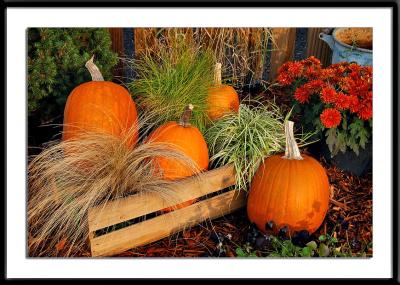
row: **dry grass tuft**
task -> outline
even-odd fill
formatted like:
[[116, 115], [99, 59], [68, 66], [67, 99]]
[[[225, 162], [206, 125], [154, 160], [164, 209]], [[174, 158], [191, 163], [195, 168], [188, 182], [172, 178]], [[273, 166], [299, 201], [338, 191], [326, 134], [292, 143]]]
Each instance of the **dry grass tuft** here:
[[128, 149], [123, 139], [111, 135], [96, 133], [86, 133], [78, 140], [64, 141], [50, 146], [31, 160], [28, 166], [28, 185], [29, 189], [28, 198], [28, 242], [29, 256], [72, 256], [87, 245], [88, 233], [87, 217], [89, 208], [110, 200], [116, 199], [144, 191], [151, 191], [156, 192], [169, 201], [176, 199], [172, 193], [175, 182], [166, 181], [162, 179], [162, 174], [157, 171], [151, 159], [160, 156], [179, 160], [194, 172], [198, 174], [198, 169], [193, 161], [182, 153], [171, 149], [170, 145], [161, 143], [140, 143], [133, 149]]

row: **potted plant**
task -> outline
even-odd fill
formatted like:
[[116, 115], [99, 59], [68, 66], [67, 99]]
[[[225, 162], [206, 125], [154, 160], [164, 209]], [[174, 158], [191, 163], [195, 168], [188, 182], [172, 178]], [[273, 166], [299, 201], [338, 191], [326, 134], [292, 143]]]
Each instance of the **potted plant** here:
[[362, 66], [353, 62], [341, 62], [322, 68], [320, 61], [313, 56], [303, 60], [287, 62], [281, 66], [277, 80], [280, 85], [289, 87], [293, 98], [295, 112], [300, 113], [302, 122], [306, 129], [314, 129], [317, 137], [326, 143], [312, 148], [313, 149], [322, 152], [327, 159], [336, 163], [338, 167], [361, 176], [372, 164], [372, 66]]

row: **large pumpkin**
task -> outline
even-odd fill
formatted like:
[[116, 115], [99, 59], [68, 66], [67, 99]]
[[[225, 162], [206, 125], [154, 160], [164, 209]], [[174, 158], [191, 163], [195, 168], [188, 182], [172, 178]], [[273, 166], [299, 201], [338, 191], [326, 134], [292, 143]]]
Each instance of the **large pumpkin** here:
[[237, 114], [239, 107], [239, 98], [237, 93], [232, 86], [222, 84], [221, 64], [217, 62], [215, 70], [214, 82], [214, 86], [209, 89], [208, 94], [207, 100], [208, 106], [207, 114], [211, 120], [216, 120], [224, 115], [228, 113], [236, 112]]
[[[180, 122], [169, 122], [159, 127], [149, 135], [147, 142], [160, 142], [167, 143], [176, 148], [192, 159], [196, 163], [199, 170], [208, 170], [209, 159], [208, 148], [203, 136], [197, 128], [189, 123], [190, 116], [194, 106], [190, 104], [190, 105], [186, 107], [181, 119]], [[164, 179], [169, 180], [175, 180], [194, 175], [193, 169], [190, 169], [177, 159], [161, 157], [157, 157], [153, 159], [155, 164], [161, 171]], [[184, 207], [193, 203], [193, 201], [189, 201], [173, 207], [164, 209], [164, 211], [170, 211], [174, 208], [178, 209]]]
[[92, 76], [92, 81], [81, 84], [73, 89], [67, 100], [64, 112], [63, 140], [75, 139], [86, 132], [97, 132], [111, 134], [119, 137], [125, 139], [127, 147], [133, 147], [136, 143], [138, 139], [138, 121], [136, 107], [129, 92], [123, 87], [112, 82], [104, 81], [100, 71], [94, 63], [93, 64], [93, 57], [85, 64]]
[[329, 190], [329, 181], [325, 170], [319, 162], [310, 156], [300, 154], [299, 150], [294, 138], [293, 131], [293, 122], [285, 122], [286, 146], [285, 156], [279, 155], [275, 155], [265, 159], [257, 171], [252, 181], [248, 198], [247, 209], [249, 220], [255, 223], [260, 230], [264, 232], [268, 230], [270, 225], [275, 225], [273, 232], [278, 233], [279, 229], [287, 227], [291, 234], [304, 230], [308, 231], [310, 234], [316, 231], [323, 221], [328, 209], [330, 191]]

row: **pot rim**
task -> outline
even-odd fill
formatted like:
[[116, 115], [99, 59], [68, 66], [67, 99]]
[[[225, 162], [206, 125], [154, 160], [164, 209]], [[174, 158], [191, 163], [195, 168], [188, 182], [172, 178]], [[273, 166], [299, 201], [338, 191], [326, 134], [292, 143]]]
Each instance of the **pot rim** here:
[[348, 29], [346, 28], [335, 28], [332, 34], [334, 41], [340, 45], [349, 49], [358, 50], [367, 53], [371, 53], [372, 55], [372, 50], [368, 49], [366, 49], [349, 45], [339, 41], [336, 37], [336, 33], [344, 29]]

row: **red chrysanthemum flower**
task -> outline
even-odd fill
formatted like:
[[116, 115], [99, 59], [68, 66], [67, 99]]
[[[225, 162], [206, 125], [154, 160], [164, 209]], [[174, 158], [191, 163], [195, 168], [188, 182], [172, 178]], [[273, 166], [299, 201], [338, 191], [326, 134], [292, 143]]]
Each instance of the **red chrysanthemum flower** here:
[[317, 80], [313, 80], [308, 83], [309, 87], [313, 89], [314, 89], [315, 92], [313, 93], [319, 93], [321, 88], [326, 84], [321, 80], [319, 79], [315, 79]]
[[350, 104], [349, 97], [341, 92], [340, 92], [338, 94], [337, 92], [337, 97], [335, 101], [335, 107], [339, 110], [344, 110], [348, 109]]
[[302, 87], [299, 87], [295, 90], [294, 95], [295, 99], [299, 102], [303, 104], [307, 102], [308, 102], [309, 98], [311, 94], [309, 89], [305, 86], [300, 86]]
[[357, 114], [360, 119], [365, 120], [370, 120], [368, 119], [372, 118], [372, 92], [367, 92], [363, 94], [362, 95], [362, 99], [358, 101], [360, 101], [359, 107], [357, 111]]
[[364, 106], [364, 105], [360, 107], [357, 113], [358, 117], [363, 120], [368, 120], [372, 118], [372, 108], [368, 106]]
[[334, 128], [338, 126], [340, 124], [341, 120], [341, 115], [339, 111], [333, 108], [328, 108], [323, 111], [320, 116], [320, 119], [323, 125], [327, 128]]
[[333, 78], [337, 75], [336, 72], [336, 70], [331, 68], [326, 68], [321, 70], [321, 78], [324, 80], [329, 80]]
[[359, 73], [361, 71], [362, 67], [359, 65], [355, 63], [350, 63], [348, 67], [352, 72]]
[[319, 59], [314, 56], [310, 56], [309, 58], [305, 59], [305, 62], [315, 65], [319, 66], [320, 64], [321, 66], [321, 63]]
[[300, 62], [294, 61], [296, 62], [293, 62], [289, 65], [288, 70], [289, 75], [294, 78], [299, 77], [302, 75], [303, 68], [303, 64]]
[[337, 97], [337, 93], [335, 89], [331, 87], [323, 87], [320, 96], [322, 101], [327, 104], [335, 102]]
[[354, 84], [353, 80], [347, 77], [341, 77], [338, 82], [339, 88], [342, 90], [347, 91], [351, 89]]
[[292, 84], [292, 83], [294, 80], [294, 78], [293, 78], [286, 73], [280, 73], [277, 78], [278, 83], [281, 85], [288, 85]]
[[355, 95], [350, 95], [348, 98], [349, 104], [349, 108], [352, 113], [354, 113], [358, 112], [358, 111], [360, 104], [358, 97]]

